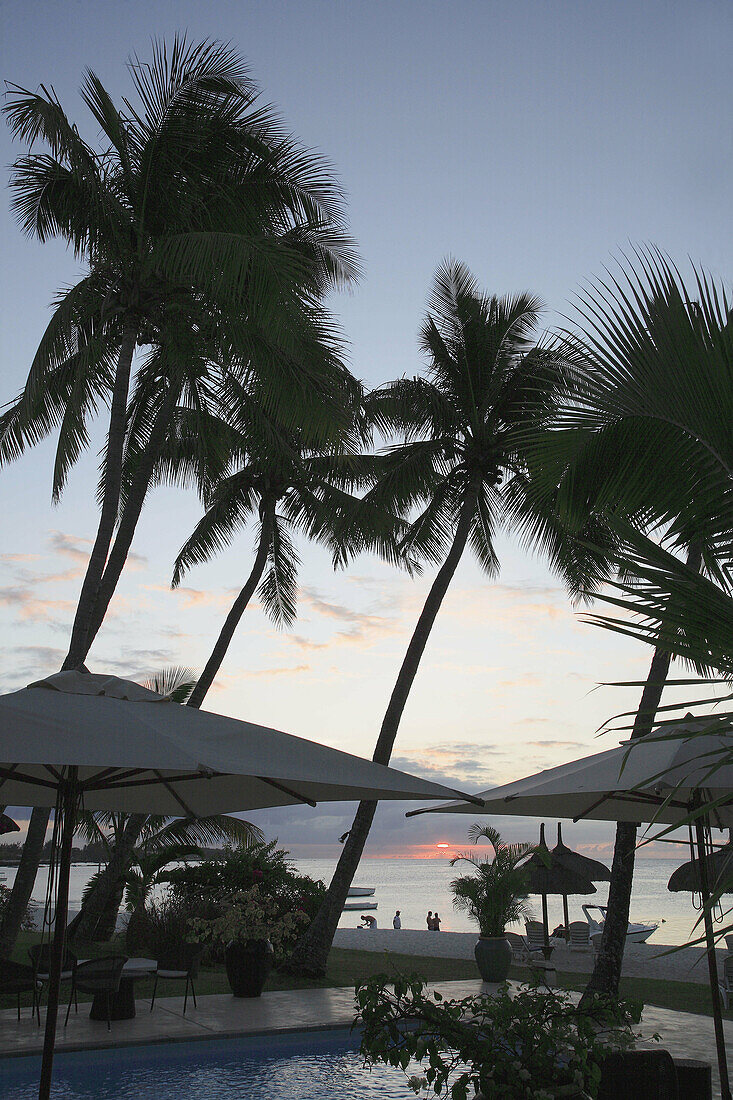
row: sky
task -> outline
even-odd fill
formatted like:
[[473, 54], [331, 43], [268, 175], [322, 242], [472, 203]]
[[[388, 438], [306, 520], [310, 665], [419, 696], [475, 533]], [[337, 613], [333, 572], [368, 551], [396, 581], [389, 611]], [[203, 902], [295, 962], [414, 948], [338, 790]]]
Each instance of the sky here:
[[[5, 0], [0, 10], [3, 79], [30, 89], [50, 84], [89, 141], [96, 138], [77, 92], [86, 66], [92, 68], [117, 100], [131, 90], [124, 62], [133, 52], [145, 59], [153, 37], [219, 38], [240, 48], [263, 92], [302, 142], [328, 156], [347, 193], [350, 224], [365, 266], [361, 284], [331, 301], [347, 342], [349, 365], [368, 387], [424, 369], [416, 338], [434, 271], [447, 255], [465, 261], [483, 287], [499, 295], [529, 289], [545, 302], [544, 327], [562, 324], [578, 288], [632, 243], [654, 243], [684, 266], [689, 257], [723, 280], [729, 278], [731, 141], [727, 118], [733, 9], [727, 1], [617, 3], [436, 0], [291, 0], [287, 2], [120, 0], [111, 2]], [[589, 626], [541, 561], [503, 536], [498, 543], [502, 575], [489, 582], [468, 557], [462, 562], [441, 611], [403, 717], [393, 762], [400, 767], [476, 791], [614, 745], [619, 735], [596, 736], [605, 719], [634, 705], [638, 692], [598, 685], [643, 678], [651, 655], [645, 647]], [[277, 632], [255, 606], [245, 616], [206, 704], [212, 708], [370, 757], [398, 667], [433, 575], [413, 581], [368, 556], [336, 575], [325, 553], [301, 545], [299, 619], [291, 632]], [[0, 472], [0, 691], [12, 690], [57, 669], [63, 657], [88, 550], [96, 528], [95, 490], [101, 425], [58, 506], [50, 503], [53, 437]], [[201, 669], [224, 615], [250, 568], [254, 533], [245, 530], [226, 554], [190, 572], [175, 593], [169, 587], [173, 560], [201, 513], [193, 493], [158, 489], [146, 505], [126, 571], [89, 661], [91, 668], [137, 679], [170, 664]], [[80, 269], [61, 244], [24, 240], [12, 219], [7, 189], [0, 204], [3, 246], [0, 405], [20, 391], [58, 288], [74, 283]], [[367, 855], [442, 855], [438, 842], [462, 843], [467, 820], [435, 817], [404, 820], [404, 807], [384, 806], [378, 811]], [[336, 856], [353, 806], [260, 813], [252, 818], [297, 855]], [[612, 825], [572, 826], [566, 839], [590, 851], [608, 852]], [[532, 839], [536, 824], [506, 818], [500, 827], [512, 839]], [[23, 149], [0, 131], [2, 174]]]

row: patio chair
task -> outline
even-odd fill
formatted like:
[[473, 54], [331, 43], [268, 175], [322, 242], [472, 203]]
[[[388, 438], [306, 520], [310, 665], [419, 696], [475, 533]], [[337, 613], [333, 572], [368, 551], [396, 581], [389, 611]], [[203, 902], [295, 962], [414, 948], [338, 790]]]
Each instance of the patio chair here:
[[733, 952], [733, 934], [729, 934], [724, 937], [727, 948], [729, 951]]
[[722, 978], [719, 982], [720, 991], [726, 1010], [730, 1009], [733, 1002], [733, 955], [729, 955], [724, 959], [723, 966]]
[[[40, 1027], [40, 1005], [43, 992], [43, 987], [50, 979], [50, 967], [51, 949], [49, 943], [31, 945], [28, 952], [37, 984], [38, 1023]], [[73, 972], [77, 964], [76, 955], [69, 949], [65, 948], [62, 961], [61, 982], [73, 980]], [[78, 1011], [78, 1000], [75, 999], [75, 1010]]]
[[525, 931], [527, 940], [531, 951], [542, 951], [545, 945], [544, 928], [541, 922], [532, 920], [525, 921]]
[[119, 991], [123, 968], [128, 959], [125, 955], [114, 955], [77, 963], [73, 971], [71, 991], [64, 1026], [67, 1027], [72, 999], [76, 998], [77, 992], [105, 995], [106, 999], [108, 1031], [111, 1030], [111, 997]]
[[32, 1010], [32, 1017], [38, 1010], [38, 984], [32, 967], [25, 964], [3, 959], [0, 968], [0, 994], [15, 994], [17, 998], [17, 1009], [18, 1021], [20, 1021], [20, 994], [26, 992], [33, 993]]
[[589, 924], [585, 921], [571, 921], [568, 927], [569, 935], [568, 947], [572, 951], [590, 951], [591, 949]]
[[185, 989], [183, 1013], [185, 1016], [189, 986], [192, 994], [195, 1008], [197, 1006], [194, 983], [194, 979], [198, 977], [199, 963], [203, 948], [201, 944], [183, 944], [177, 950], [164, 953], [157, 961], [154, 986], [150, 1009], [151, 1013], [153, 1008], [159, 979], [166, 981], [174, 980], [185, 981]]
[[599, 953], [603, 932], [598, 932], [589, 936], [590, 944], [594, 959]]
[[536, 949], [532, 949], [526, 937], [518, 933], [506, 932], [505, 934], [511, 945], [514, 958], [519, 961], [531, 962], [533, 952], [536, 953]]

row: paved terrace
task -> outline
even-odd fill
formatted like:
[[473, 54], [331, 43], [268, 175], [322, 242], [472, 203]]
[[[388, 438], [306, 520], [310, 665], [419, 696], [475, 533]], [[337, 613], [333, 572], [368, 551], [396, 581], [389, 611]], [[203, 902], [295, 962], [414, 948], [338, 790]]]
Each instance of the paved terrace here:
[[[147, 1001], [137, 1000], [138, 1014], [134, 1019], [114, 1022], [109, 1033], [105, 1022], [90, 1021], [87, 1004], [80, 1004], [78, 1015], [72, 1010], [68, 1027], [64, 1030], [62, 1012], [57, 1034], [57, 1050], [61, 1051], [262, 1034], [349, 1027], [354, 1019], [353, 989], [317, 989], [269, 992], [254, 1000], [239, 1000], [227, 995], [201, 996], [195, 1009], [190, 999], [187, 1014], [183, 1016], [183, 997], [159, 998], [151, 1014]], [[711, 1018], [648, 1007], [644, 1012], [641, 1028], [644, 1035], [661, 1034], [661, 1044], [677, 1057], [703, 1060], [713, 1064], [714, 1094], [719, 1096]], [[0, 1011], [0, 1057], [39, 1054], [42, 1046], [43, 1031], [30, 1016], [30, 1009], [25, 1008], [19, 1023], [14, 1009]], [[455, 998], [489, 992], [497, 987], [474, 981], [430, 983], [446, 996]], [[728, 1044], [733, 1050], [733, 1022], [726, 1021], [724, 1025]], [[2, 1066], [0, 1062], [0, 1090], [2, 1086]]]

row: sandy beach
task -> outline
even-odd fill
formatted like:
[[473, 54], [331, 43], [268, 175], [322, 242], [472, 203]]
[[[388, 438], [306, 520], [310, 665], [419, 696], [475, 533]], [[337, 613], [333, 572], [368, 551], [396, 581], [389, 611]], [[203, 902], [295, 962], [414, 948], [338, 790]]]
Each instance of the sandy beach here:
[[[456, 958], [472, 958], [477, 937], [476, 933], [456, 932], [433, 932], [409, 929], [378, 929], [374, 931], [355, 928], [337, 930], [333, 944], [343, 948]], [[669, 945], [655, 944], [628, 944], [624, 955], [623, 974], [629, 977], [653, 978], [685, 982], [708, 983], [708, 969], [702, 948], [688, 947], [677, 950], [672, 954], [664, 954], [671, 949]], [[558, 970], [589, 974], [592, 966], [591, 952], [571, 951], [564, 946], [553, 951], [553, 962]], [[729, 952], [719, 948], [716, 953], [720, 973], [723, 960]]]

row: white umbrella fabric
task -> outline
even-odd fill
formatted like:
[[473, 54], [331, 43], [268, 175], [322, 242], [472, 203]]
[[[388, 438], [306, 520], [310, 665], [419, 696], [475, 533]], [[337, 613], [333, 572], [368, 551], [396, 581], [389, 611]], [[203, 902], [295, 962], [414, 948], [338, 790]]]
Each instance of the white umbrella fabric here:
[[[689, 715], [683, 721], [660, 727], [643, 737], [614, 748], [480, 793], [482, 814], [506, 815], [645, 822], [673, 825], [685, 821], [692, 812], [696, 814], [695, 826], [701, 882], [711, 994], [723, 1100], [731, 1100], [711, 917], [707, 901], [710, 895], [706, 871], [705, 823], [721, 829], [733, 826], [733, 730], [728, 719], [695, 719]], [[462, 801], [409, 812], [407, 817], [426, 812], [447, 813], [477, 813], [476, 808]]]
[[60, 977], [67, 912], [71, 848], [78, 807], [196, 817], [216, 813], [322, 801], [438, 798], [453, 797], [459, 792], [319, 744], [261, 726], [177, 704], [128, 680], [69, 670], [0, 697], [0, 797], [5, 804], [55, 807], [54, 835], [58, 843], [58, 891], [39, 1100], [49, 1100]]

